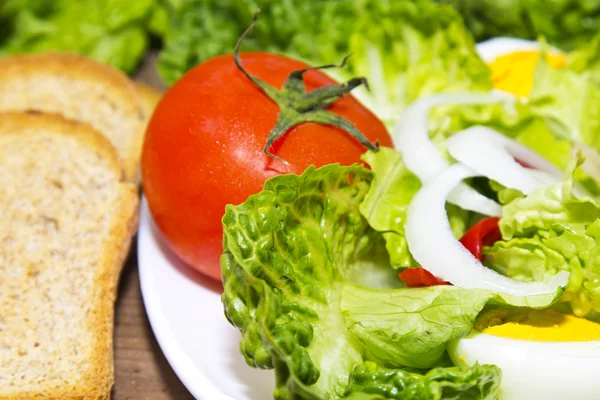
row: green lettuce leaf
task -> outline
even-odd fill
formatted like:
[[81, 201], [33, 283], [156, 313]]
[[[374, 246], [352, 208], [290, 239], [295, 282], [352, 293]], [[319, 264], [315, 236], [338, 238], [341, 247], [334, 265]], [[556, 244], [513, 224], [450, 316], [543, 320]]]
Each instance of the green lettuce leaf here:
[[341, 307], [350, 331], [363, 345], [368, 359], [386, 367], [399, 367], [406, 366], [423, 369], [435, 366], [443, 359], [447, 342], [467, 335], [471, 332], [476, 317], [486, 305], [506, 305], [535, 308], [547, 306], [553, 301], [555, 294], [523, 297], [500, 294], [487, 290], [472, 290], [443, 285], [420, 288], [389, 290], [378, 290], [348, 284], [343, 287]]
[[455, 6], [464, 18], [467, 25], [478, 41], [493, 37], [502, 36], [518, 37], [528, 39], [536, 39], [540, 36], [544, 36], [553, 44], [563, 48], [569, 49], [588, 42], [600, 29], [600, 0], [560, 0], [556, 1], [534, 0], [438, 0]]
[[449, 286], [441, 286], [422, 289], [381, 289], [387, 282], [398, 281], [386, 257], [376, 257], [381, 251], [381, 235], [371, 227], [359, 211], [373, 180], [373, 172], [360, 166], [344, 167], [330, 165], [318, 169], [310, 168], [300, 176], [284, 175], [267, 180], [263, 190], [238, 206], [227, 206], [224, 218], [224, 252], [221, 259], [224, 289], [222, 300], [228, 320], [242, 332], [241, 352], [249, 365], [261, 368], [274, 368], [276, 375], [275, 399], [316, 399], [327, 398], [378, 399], [453, 399], [458, 398], [497, 399], [500, 371], [493, 366], [475, 366], [467, 370], [446, 366], [445, 344], [470, 332], [478, 314], [487, 304], [539, 307], [547, 307], [557, 295], [522, 297], [505, 296], [482, 290], [470, 290]]
[[389, 399], [408, 400], [451, 399], [474, 400], [496, 400], [499, 392], [499, 368], [488, 365], [476, 365], [466, 370], [457, 367], [435, 368], [422, 375], [398, 370], [390, 370], [380, 367], [373, 363], [368, 362], [355, 369], [353, 373], [353, 378], [347, 390], [345, 399], [352, 400], [376, 400]]
[[408, 170], [402, 161], [402, 154], [392, 149], [383, 147], [377, 152], [370, 151], [364, 154], [362, 158], [370, 167], [373, 172], [373, 179], [369, 190], [364, 200], [360, 205], [360, 211], [371, 227], [381, 233], [386, 242], [386, 248], [389, 254], [393, 268], [404, 268], [417, 266], [409, 251], [404, 232], [404, 225], [408, 206], [412, 198], [421, 187], [421, 182], [413, 173]]
[[561, 270], [571, 271], [570, 281], [562, 300], [570, 303], [573, 311], [576, 315], [585, 316], [592, 311], [600, 311], [600, 236], [600, 205], [594, 199], [587, 197], [576, 197], [573, 193], [573, 177], [569, 178], [563, 182], [553, 185], [545, 185], [526, 197], [518, 198], [503, 207], [503, 215], [499, 225], [503, 239], [492, 246], [484, 249], [485, 263], [503, 274], [520, 281], [544, 281]]
[[133, 2], [125, 0], [83, 0], [79, 1], [61, 0], [42, 0], [36, 1], [8, 0], [0, 5], [0, 54], [8, 55], [18, 53], [25, 53], [47, 51], [67, 51], [81, 53], [130, 73], [134, 70], [145, 53], [149, 42], [147, 24], [156, 6], [156, 0], [137, 0]]
[[582, 142], [596, 149], [600, 149], [600, 73], [598, 67], [598, 61], [600, 53], [600, 36], [594, 39], [590, 44], [567, 56], [567, 65], [562, 68], [552, 68], [543, 56], [536, 69], [534, 77], [534, 84], [530, 97], [532, 104], [536, 111], [550, 120], [556, 132], [576, 142]]
[[552, 185], [543, 185], [527, 197], [518, 198], [503, 207], [503, 212], [500, 227], [503, 238], [522, 237], [557, 224], [576, 224], [587, 225], [596, 221], [600, 216], [600, 207], [593, 198], [585, 197], [576, 197], [573, 192], [573, 178], [572, 177], [560, 183]]

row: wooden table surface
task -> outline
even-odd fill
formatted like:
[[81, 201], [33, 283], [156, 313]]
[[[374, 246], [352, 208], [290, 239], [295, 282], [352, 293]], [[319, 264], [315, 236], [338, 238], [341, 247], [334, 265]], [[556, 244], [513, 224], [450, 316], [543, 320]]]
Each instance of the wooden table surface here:
[[115, 331], [115, 384], [113, 390], [113, 400], [143, 400], [148, 399], [155, 400], [187, 400], [193, 398], [176, 376], [159, 348], [148, 321], [141, 296], [137, 263], [137, 256], [134, 247], [122, 275], [116, 308]]
[[[160, 349], [150, 327], [143, 304], [140, 289], [135, 238], [132, 250], [121, 277], [118, 300], [116, 306], [115, 329], [115, 384], [113, 390], [113, 400], [187, 400], [193, 398], [176, 376]], [[154, 53], [149, 55], [135, 78], [158, 88], [164, 88], [156, 75], [154, 65], [156, 57]]]

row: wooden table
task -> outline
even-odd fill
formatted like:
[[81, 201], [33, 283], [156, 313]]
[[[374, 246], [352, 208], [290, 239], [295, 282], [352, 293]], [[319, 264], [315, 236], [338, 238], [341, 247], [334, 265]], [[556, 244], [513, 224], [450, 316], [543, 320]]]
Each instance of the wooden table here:
[[116, 307], [115, 334], [115, 384], [113, 390], [113, 400], [187, 400], [193, 398], [176, 376], [165, 358], [158, 345], [150, 327], [143, 304], [140, 291], [136, 254], [135, 249], [131, 254], [121, 278], [118, 301]]
[[[117, 400], [187, 400], [193, 398], [176, 376], [161, 351], [151, 330], [144, 308], [140, 290], [136, 250], [137, 245], [134, 238], [132, 250], [122, 275], [116, 307], [115, 334], [115, 382], [112, 399]], [[164, 88], [157, 76], [154, 67], [156, 55], [150, 54], [135, 77], [158, 88]]]

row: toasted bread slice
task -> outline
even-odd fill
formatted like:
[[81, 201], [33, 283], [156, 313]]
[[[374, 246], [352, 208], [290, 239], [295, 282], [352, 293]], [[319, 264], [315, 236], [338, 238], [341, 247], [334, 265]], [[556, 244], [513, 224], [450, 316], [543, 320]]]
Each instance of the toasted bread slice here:
[[151, 116], [155, 108], [162, 97], [162, 93], [156, 89], [147, 85], [147, 84], [139, 82], [134, 82], [137, 92], [140, 97], [141, 105], [144, 116], [147, 121]]
[[41, 53], [0, 58], [0, 111], [13, 111], [34, 110], [61, 114], [71, 119], [86, 123], [106, 136], [119, 153], [126, 179], [136, 180], [144, 131], [146, 122], [138, 94], [133, 83], [126, 76], [116, 69], [78, 55], [66, 53]]
[[113, 381], [113, 316], [118, 278], [137, 224], [138, 196], [135, 185], [123, 181], [117, 153], [105, 137], [86, 125], [55, 115], [36, 113], [0, 113], [0, 275], [0, 399], [108, 399]]

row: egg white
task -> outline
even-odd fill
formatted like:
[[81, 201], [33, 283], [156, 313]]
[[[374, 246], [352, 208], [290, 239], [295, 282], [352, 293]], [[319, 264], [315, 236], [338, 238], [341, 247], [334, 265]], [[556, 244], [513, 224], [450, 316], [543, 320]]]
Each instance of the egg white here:
[[448, 346], [449, 355], [455, 364], [464, 367], [476, 364], [492, 364], [501, 368], [502, 374], [500, 400], [563, 400], [567, 399], [588, 400], [600, 400], [600, 341], [580, 342], [539, 342], [506, 338], [475, 332], [469, 336], [452, 342]]
[[499, 56], [518, 51], [537, 50], [541, 48], [539, 42], [530, 40], [512, 38], [502, 37], [497, 37], [479, 43], [476, 45], [476, 49], [481, 58], [487, 63], [489, 63]]

